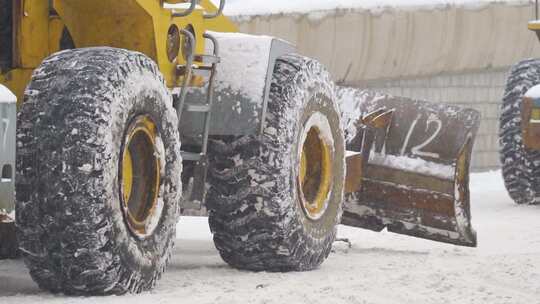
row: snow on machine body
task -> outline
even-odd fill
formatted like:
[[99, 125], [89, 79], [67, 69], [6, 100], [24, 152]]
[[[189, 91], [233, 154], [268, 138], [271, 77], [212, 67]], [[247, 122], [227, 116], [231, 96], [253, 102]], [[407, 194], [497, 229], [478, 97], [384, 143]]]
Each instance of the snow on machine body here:
[[[476, 246], [476, 236], [471, 226], [468, 185], [469, 162], [480, 115], [473, 110], [394, 97], [335, 85], [326, 69], [315, 60], [298, 55], [293, 45], [272, 37], [237, 34], [235, 25], [221, 14], [225, 1], [217, 8], [207, 0], [174, 1], [146, 0], [109, 1], [57, 0], [0, 1], [1, 25], [0, 81], [19, 98], [17, 119], [11, 100], [0, 100], [2, 154], [0, 164], [6, 171], [0, 186], [1, 247], [9, 257], [18, 247], [34, 280], [45, 290], [75, 294], [118, 294], [151, 289], [166, 268], [175, 237], [175, 228], [181, 209], [207, 207], [216, 248], [227, 263], [241, 269], [273, 271], [308, 270], [318, 267], [330, 253], [339, 223], [379, 231], [386, 227], [389, 231], [465, 246]], [[14, 219], [16, 223], [18, 246], [14, 245]]]

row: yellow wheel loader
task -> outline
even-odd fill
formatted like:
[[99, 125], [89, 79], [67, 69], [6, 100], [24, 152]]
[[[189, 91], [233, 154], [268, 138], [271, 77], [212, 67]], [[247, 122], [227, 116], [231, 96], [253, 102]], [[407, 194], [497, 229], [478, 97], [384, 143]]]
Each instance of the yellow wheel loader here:
[[[499, 128], [500, 158], [502, 166], [502, 173], [506, 187], [511, 198], [518, 204], [540, 204], [540, 95], [538, 91], [540, 83], [540, 59], [531, 58], [522, 61], [514, 65], [509, 73], [503, 98]], [[538, 0], [535, 4], [535, 19], [528, 24], [529, 30], [534, 31], [540, 40], [540, 29]]]
[[297, 54], [294, 46], [277, 38], [236, 33], [236, 26], [221, 14], [225, 0], [217, 7], [207, 0], [94, 0], [0, 0], [0, 172], [0, 246], [3, 257], [14, 256], [18, 250], [36, 283], [47, 291], [78, 295], [120, 294], [152, 289], [166, 268], [176, 234], [175, 227], [182, 209], [207, 207], [216, 249], [231, 267], [259, 271], [301, 271], [315, 269], [329, 256], [339, 223], [378, 231], [384, 230], [464, 246], [476, 246], [476, 235], [471, 226], [468, 185], [469, 161], [480, 115], [473, 110], [394, 97], [335, 85], [326, 69], [315, 60]]

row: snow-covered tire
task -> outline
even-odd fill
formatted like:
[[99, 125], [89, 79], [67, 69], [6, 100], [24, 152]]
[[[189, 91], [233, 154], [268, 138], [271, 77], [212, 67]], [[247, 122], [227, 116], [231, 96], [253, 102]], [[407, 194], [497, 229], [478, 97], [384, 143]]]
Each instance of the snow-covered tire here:
[[[177, 118], [172, 103], [172, 98], [155, 63], [143, 54], [115, 48], [87, 48], [59, 52], [46, 59], [35, 71], [25, 93], [25, 101], [18, 116], [16, 219], [21, 252], [32, 277], [42, 289], [76, 295], [120, 294], [151, 289], [162, 274], [170, 257], [174, 239], [181, 195], [181, 160]], [[139, 194], [140, 179], [130, 179], [130, 195], [123, 191], [127, 178], [122, 170], [126, 155], [124, 148], [128, 145], [133, 176], [146, 176], [144, 172], [152, 172], [153, 197], [149, 195], [142, 199], [150, 199], [153, 203], [151, 212], [145, 209], [145, 225], [137, 235], [128, 223], [128, 208], [123, 202]], [[151, 155], [153, 162], [141, 165], [139, 156], [131, 148], [131, 141], [144, 140], [143, 134], [136, 133], [128, 140], [126, 135], [142, 116], [154, 130], [154, 137], [148, 136], [147, 155]]]
[[[327, 71], [317, 61], [296, 55], [287, 55], [278, 59], [274, 70], [264, 130], [262, 135], [223, 138], [213, 141], [210, 150], [210, 170], [209, 174], [210, 188], [207, 201], [210, 227], [214, 235], [214, 242], [223, 260], [235, 268], [259, 271], [304, 271], [316, 268], [329, 256], [341, 216], [345, 174], [344, 139], [334, 95], [334, 86]], [[310, 195], [299, 190], [305, 188], [299, 179], [302, 148], [309, 139], [323, 140], [331, 153], [326, 166], [332, 173], [323, 206], [316, 215], [309, 213], [302, 200]], [[310, 133], [316, 128], [321, 133]]]
[[16, 239], [15, 224], [13, 223], [0, 223], [0, 259], [13, 259], [18, 257], [18, 244]]
[[536, 59], [528, 59], [517, 64], [512, 68], [508, 78], [502, 104], [500, 122], [499, 136], [500, 150], [500, 158], [502, 166], [502, 172], [505, 184], [511, 198], [518, 204], [537, 204], [540, 191], [540, 151], [532, 151], [525, 149], [522, 139], [521, 120], [521, 106], [523, 95], [533, 86], [540, 83], [540, 60]]

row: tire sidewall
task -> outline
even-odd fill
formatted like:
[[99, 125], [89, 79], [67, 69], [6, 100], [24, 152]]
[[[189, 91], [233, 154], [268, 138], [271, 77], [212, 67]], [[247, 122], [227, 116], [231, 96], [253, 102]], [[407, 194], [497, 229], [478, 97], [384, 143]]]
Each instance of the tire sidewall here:
[[[303, 105], [300, 109], [296, 123], [295, 132], [292, 142], [295, 143], [291, 154], [292, 172], [290, 176], [291, 197], [294, 204], [294, 213], [296, 220], [303, 231], [302, 235], [308, 236], [313, 239], [322, 241], [329, 237], [333, 238], [336, 232], [336, 228], [340, 221], [342, 210], [342, 204], [344, 192], [345, 166], [345, 153], [344, 138], [340, 122], [340, 116], [336, 107], [334, 91], [326, 71], [318, 71], [319, 64], [313, 61], [309, 61], [306, 66], [309, 74], [320, 75], [316, 77], [307, 77], [304, 81], [296, 82], [302, 84], [297, 90], [293, 100], [298, 100]], [[308, 217], [299, 198], [297, 179], [300, 160], [300, 150], [303, 146], [302, 137], [307, 121], [316, 113], [321, 113], [328, 121], [333, 139], [332, 155], [333, 179], [328, 201], [328, 205], [323, 215], [315, 220]]]
[[[170, 94], [155, 62], [143, 54], [117, 48], [95, 47], [58, 52], [45, 59], [35, 71], [25, 93], [25, 102], [18, 113], [17, 172], [17, 195], [16, 210], [17, 234], [25, 262], [33, 279], [42, 289], [73, 295], [99, 295], [138, 292], [152, 288], [164, 270], [172, 250], [181, 189], [180, 176], [182, 169], [177, 119]], [[157, 153], [162, 163], [162, 176], [159, 195], [163, 200], [162, 216], [153, 234], [142, 240], [133, 237], [124, 221], [119, 188], [119, 161], [125, 132], [133, 118], [140, 115], [150, 116], [158, 130], [163, 146]]]
[[[103, 185], [106, 190], [102, 200], [108, 203], [107, 207], [112, 226], [112, 236], [111, 241], [115, 243], [116, 252], [123, 267], [137, 273], [150, 282], [155, 273], [162, 272], [166, 265], [175, 235], [175, 228], [179, 215], [178, 205], [181, 194], [181, 161], [179, 157], [180, 145], [176, 122], [171, 116], [172, 99], [170, 94], [163, 83], [153, 72], [142, 70], [132, 74], [130, 78], [125, 80], [125, 86], [118, 89], [118, 95], [114, 98], [111, 106], [110, 121], [104, 139], [104, 146], [109, 147], [106, 168], [103, 172], [112, 172], [103, 176]], [[120, 157], [125, 132], [131, 121], [139, 115], [148, 115], [156, 125], [158, 134], [164, 145], [164, 155], [159, 155], [160, 163], [165, 163], [164, 170], [160, 170], [161, 178], [158, 199], [163, 200], [163, 207], [160, 219], [153, 233], [143, 238], [138, 238], [131, 233], [125, 220], [120, 193], [119, 178]], [[143, 82], [138, 81], [141, 77], [146, 80]]]

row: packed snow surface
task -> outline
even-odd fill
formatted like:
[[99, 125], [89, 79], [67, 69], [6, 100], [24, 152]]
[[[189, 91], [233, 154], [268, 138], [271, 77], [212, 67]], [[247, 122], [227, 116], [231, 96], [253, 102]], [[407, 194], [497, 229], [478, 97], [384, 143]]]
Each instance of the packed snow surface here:
[[6, 87], [0, 84], [0, 104], [5, 103], [16, 103], [16, 96]]
[[[450, 5], [463, 6], [474, 8], [492, 3], [501, 3], [516, 4], [531, 3], [527, 0], [291, 0], [269, 0], [265, 1], [243, 0], [227, 0], [224, 13], [231, 16], [238, 15], [263, 15], [285, 13], [307, 13], [317, 11], [340, 9], [356, 9], [379, 10], [388, 8], [411, 9], [415, 9], [419, 8], [426, 9], [443, 8]], [[213, 0], [214, 3], [219, 3], [219, 0]]]
[[184, 217], [179, 224], [177, 245], [171, 262], [166, 273], [154, 291], [136, 295], [88, 298], [72, 298], [61, 295], [53, 295], [42, 291], [32, 282], [22, 261], [0, 261], [0, 303], [123, 303], [280, 303], [382, 303], [386, 304], [421, 303], [485, 303], [536, 304], [540, 302], [540, 206], [516, 206], [507, 195], [499, 172], [472, 174], [471, 185], [473, 225], [477, 232], [479, 244], [477, 248], [467, 248], [433, 242], [384, 232], [377, 233], [340, 225], [338, 236], [349, 239], [352, 244], [350, 248], [345, 243], [336, 242], [329, 258], [318, 270], [298, 273], [257, 273], [232, 269], [222, 261], [213, 245], [206, 218]]

